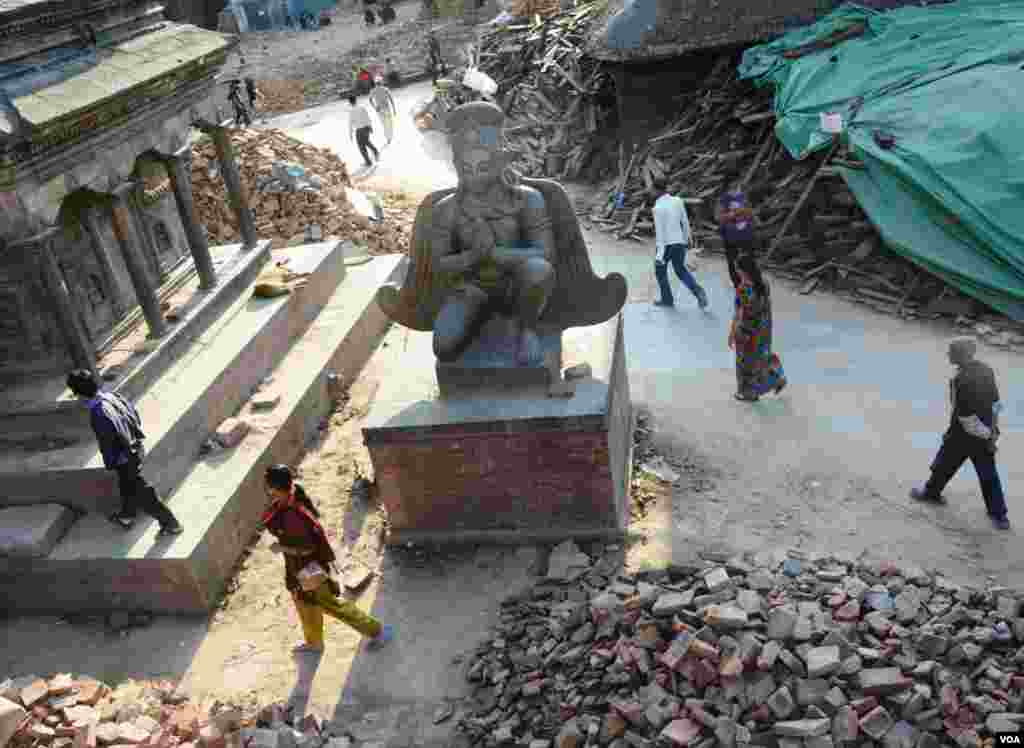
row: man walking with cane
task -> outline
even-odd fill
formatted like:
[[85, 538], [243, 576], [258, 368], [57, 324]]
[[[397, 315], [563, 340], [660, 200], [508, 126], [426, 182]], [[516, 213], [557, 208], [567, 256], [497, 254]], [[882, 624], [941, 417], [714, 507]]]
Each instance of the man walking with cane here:
[[668, 275], [668, 265], [670, 264], [678, 277], [697, 299], [699, 307], [703, 310], [708, 306], [707, 294], [686, 267], [685, 261], [691, 238], [691, 231], [683, 200], [667, 192], [667, 181], [663, 178], [655, 178], [654, 183], [654, 191], [658, 196], [653, 209], [656, 236], [655, 273], [660, 289], [660, 299], [655, 302], [655, 306], [674, 307], [674, 300]]

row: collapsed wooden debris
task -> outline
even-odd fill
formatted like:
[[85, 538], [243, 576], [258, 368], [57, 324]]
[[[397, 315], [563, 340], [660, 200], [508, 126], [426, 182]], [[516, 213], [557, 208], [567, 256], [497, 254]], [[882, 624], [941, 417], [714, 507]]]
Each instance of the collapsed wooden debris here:
[[492, 28], [482, 34], [475, 56], [481, 69], [498, 83], [497, 101], [509, 117], [506, 133], [510, 148], [520, 156], [515, 166], [528, 176], [558, 176], [565, 179], [598, 178], [602, 169], [614, 167], [614, 142], [605, 125], [612, 109], [600, 100], [614, 102], [610, 74], [599, 62], [582, 54], [585, 40], [593, 23], [603, 20], [603, 3], [589, 3], [555, 15], [543, 22], [536, 18], [528, 24]]

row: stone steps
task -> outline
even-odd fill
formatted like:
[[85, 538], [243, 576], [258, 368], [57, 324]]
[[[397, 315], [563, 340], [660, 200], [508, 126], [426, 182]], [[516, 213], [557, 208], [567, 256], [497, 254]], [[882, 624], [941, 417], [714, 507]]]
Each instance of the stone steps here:
[[[282, 400], [264, 414], [251, 413], [247, 405], [241, 414], [254, 428], [237, 447], [185, 462], [174, 457], [173, 471], [183, 471], [178, 486], [166, 501], [186, 528], [182, 535], [166, 539], [156, 538], [157, 524], [143, 515], [129, 533], [116, 528], [97, 512], [81, 517], [47, 558], [27, 562], [0, 558], [0, 591], [14, 612], [98, 611], [116, 609], [142, 609], [166, 613], [205, 613], [216, 604], [239, 556], [257, 531], [266, 500], [261, 480], [266, 464], [295, 461], [332, 407], [325, 372], [335, 372], [342, 386], [353, 380], [378, 344], [389, 323], [374, 300], [377, 287], [405, 271], [398, 256], [377, 258], [350, 269], [323, 302], [317, 301], [324, 290], [311, 275], [308, 296], [300, 294], [260, 303], [266, 318], [256, 347], [238, 342], [238, 350], [210, 351], [206, 365], [215, 369], [223, 360], [235, 361], [235, 368], [220, 375], [210, 371], [205, 388], [208, 406], [218, 413], [231, 409], [216, 398], [227, 397], [227, 384], [249, 396], [248, 382], [259, 383], [270, 370]], [[323, 250], [320, 261], [344, 265], [340, 253]], [[276, 334], [289, 336], [300, 329], [291, 345], [269, 344]], [[183, 420], [191, 428], [203, 423], [192, 406]], [[193, 454], [199, 442], [186, 441], [179, 449]], [[196, 373], [203, 363], [199, 359], [180, 371]], [[155, 399], [139, 404], [147, 408], [164, 403]]]

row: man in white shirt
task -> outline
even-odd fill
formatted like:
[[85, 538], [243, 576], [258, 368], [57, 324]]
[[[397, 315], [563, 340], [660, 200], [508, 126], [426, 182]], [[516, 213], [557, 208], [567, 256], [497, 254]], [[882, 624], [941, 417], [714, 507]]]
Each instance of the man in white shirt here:
[[656, 201], [653, 210], [656, 237], [655, 274], [660, 288], [661, 298], [655, 302], [655, 306], [674, 307], [674, 300], [668, 275], [668, 265], [671, 264], [677, 276], [695, 296], [701, 309], [705, 309], [708, 304], [706, 293], [686, 267], [685, 260], [691, 237], [691, 231], [683, 200], [677, 196], [669, 194], [666, 180], [657, 178], [654, 183], [655, 192], [660, 195]]
[[372, 124], [369, 114], [363, 106], [358, 105], [355, 96], [349, 96], [348, 101], [352, 108], [352, 112], [350, 116], [350, 131], [354, 132], [359, 149], [367, 167], [373, 166], [368, 151], [372, 151], [376, 161], [380, 158], [379, 152], [369, 139], [372, 131]]

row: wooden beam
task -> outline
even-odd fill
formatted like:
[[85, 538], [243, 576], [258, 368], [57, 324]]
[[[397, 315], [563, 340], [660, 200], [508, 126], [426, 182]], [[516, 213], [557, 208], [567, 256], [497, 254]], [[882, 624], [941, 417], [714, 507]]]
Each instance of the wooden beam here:
[[765, 125], [765, 132], [762, 136], [764, 141], [753, 162], [741, 182], [741, 186], [748, 184], [751, 178], [758, 168], [760, 164], [773, 142], [774, 138], [771, 124]]
[[776, 235], [766, 255], [765, 259], [770, 260], [782, 239], [806, 202], [816, 183], [821, 167], [825, 165], [831, 158], [838, 148], [839, 144], [837, 140], [833, 145], [826, 156], [820, 163], [817, 168], [809, 179], [803, 192], [791, 211], [779, 231]]

